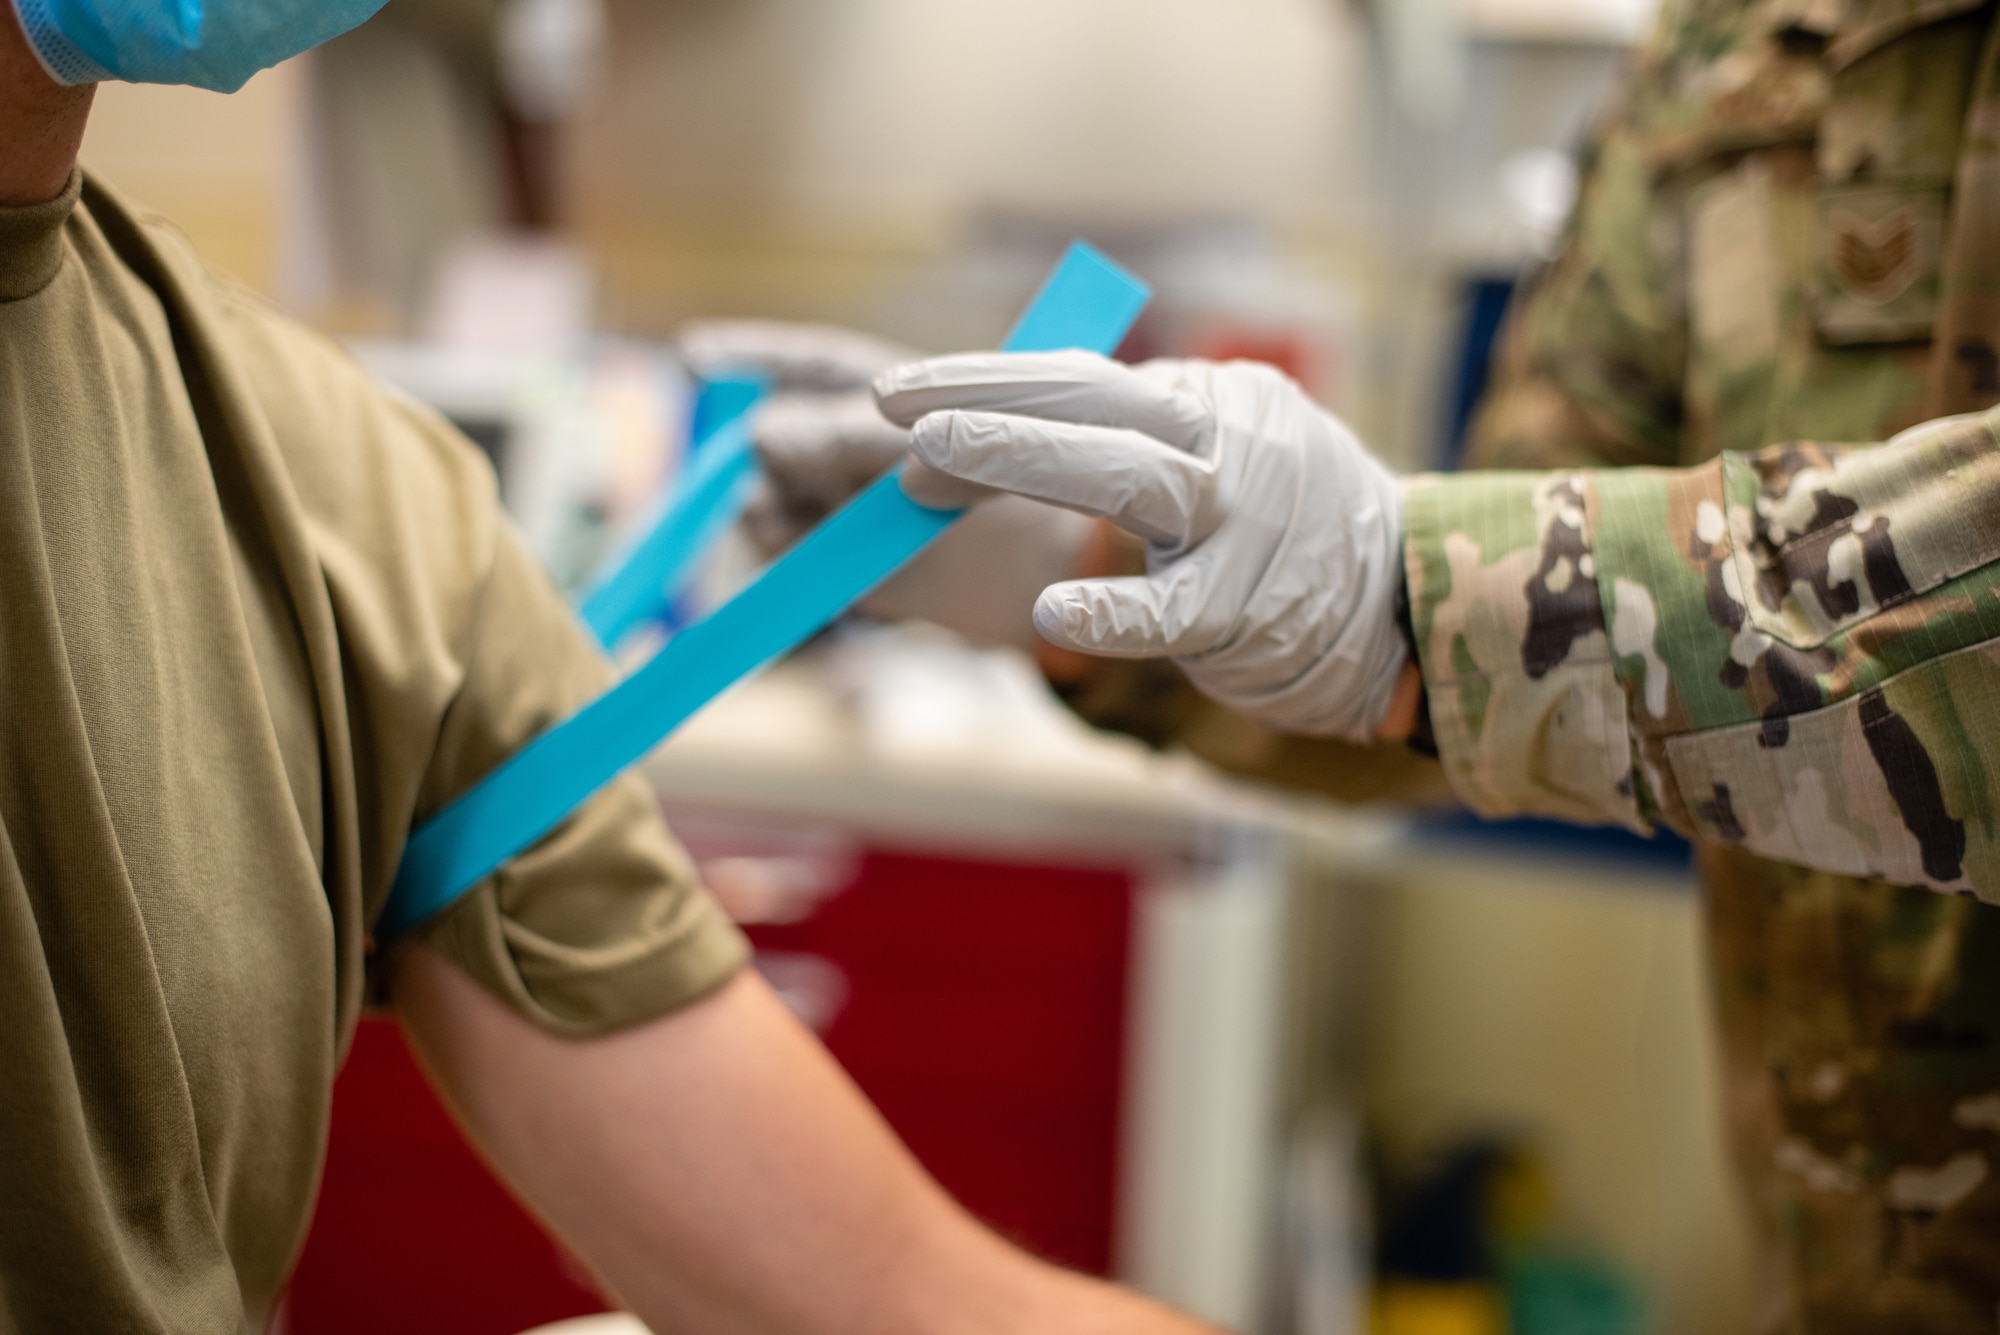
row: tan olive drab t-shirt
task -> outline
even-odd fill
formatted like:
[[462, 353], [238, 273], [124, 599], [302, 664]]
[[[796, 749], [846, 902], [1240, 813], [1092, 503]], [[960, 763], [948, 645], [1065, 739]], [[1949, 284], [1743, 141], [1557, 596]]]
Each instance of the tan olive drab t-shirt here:
[[[368, 943], [409, 829], [533, 734], [602, 689], [608, 673], [592, 644], [499, 516], [490, 475], [476, 451], [431, 413], [380, 391], [340, 350], [203, 270], [178, 235], [82, 179], [55, 203], [0, 213], [0, 1073], [0, 1330], [232, 1331], [261, 1324], [301, 1242], [313, 1199], [335, 1069], [380, 959]], [[421, 934], [520, 1012], [558, 1033], [591, 1034], [651, 1018], [713, 990], [745, 959], [743, 941], [707, 899], [637, 780], [622, 781]]]

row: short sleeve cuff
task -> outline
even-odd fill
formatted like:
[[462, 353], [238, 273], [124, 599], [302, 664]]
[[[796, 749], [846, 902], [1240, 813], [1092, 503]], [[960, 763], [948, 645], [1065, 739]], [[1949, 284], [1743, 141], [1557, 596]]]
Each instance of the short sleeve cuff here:
[[519, 857], [421, 930], [421, 937], [523, 1015], [551, 1032], [582, 1038], [627, 1029], [698, 1001], [732, 978], [750, 958], [748, 942], [697, 881], [691, 864], [651, 809], [652, 795], [642, 780], [628, 775], [589, 803], [551, 836]]

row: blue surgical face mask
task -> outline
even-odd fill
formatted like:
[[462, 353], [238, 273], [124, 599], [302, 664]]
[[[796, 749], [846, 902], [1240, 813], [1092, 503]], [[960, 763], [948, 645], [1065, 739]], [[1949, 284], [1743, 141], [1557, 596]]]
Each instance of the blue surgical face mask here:
[[59, 83], [74, 85], [113, 79], [137, 83], [185, 84], [223, 92], [235, 92], [254, 74], [355, 27], [379, 10], [386, 0], [12, 0], [29, 41], [45, 67]]

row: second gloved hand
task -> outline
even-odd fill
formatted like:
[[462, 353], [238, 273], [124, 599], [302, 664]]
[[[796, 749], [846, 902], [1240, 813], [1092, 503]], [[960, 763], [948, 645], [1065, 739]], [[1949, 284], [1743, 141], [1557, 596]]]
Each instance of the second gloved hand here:
[[784, 549], [905, 455], [908, 431], [883, 419], [867, 388], [878, 373], [919, 356], [907, 347], [836, 326], [746, 320], [698, 322], [681, 331], [680, 350], [690, 369], [705, 377], [733, 370], [753, 370], [769, 377], [771, 394], [757, 409], [750, 429], [762, 476], [744, 517], [749, 536], [768, 555]]
[[[776, 555], [907, 455], [909, 432], [880, 415], [868, 386], [878, 373], [918, 355], [909, 349], [862, 333], [833, 327], [768, 321], [716, 321], [693, 324], [681, 333], [681, 352], [692, 369], [704, 376], [733, 368], [753, 368], [771, 377], [772, 394], [757, 410], [750, 429], [762, 476], [743, 517], [744, 532], [765, 555]], [[1067, 511], [1010, 496], [989, 496], [912, 563], [863, 601], [861, 611], [886, 621], [917, 617], [949, 628], [976, 643], [1033, 649], [1040, 644], [1030, 616], [1039, 589], [1074, 572], [1091, 524]]]
[[[962, 355], [906, 365], [879, 377], [876, 394], [887, 419], [913, 426], [912, 451], [921, 464], [962, 481], [997, 488], [1110, 520], [1148, 542], [1148, 575], [1057, 583], [1043, 591], [1033, 610], [1037, 630], [1056, 645], [1113, 657], [1172, 656], [1203, 692], [1253, 718], [1288, 731], [1367, 741], [1388, 712], [1408, 653], [1394, 617], [1401, 577], [1400, 484], [1339, 422], [1275, 369], [1250, 363], [1160, 361], [1133, 368], [1085, 353]], [[907, 480], [919, 499], [935, 484], [919, 475]]]

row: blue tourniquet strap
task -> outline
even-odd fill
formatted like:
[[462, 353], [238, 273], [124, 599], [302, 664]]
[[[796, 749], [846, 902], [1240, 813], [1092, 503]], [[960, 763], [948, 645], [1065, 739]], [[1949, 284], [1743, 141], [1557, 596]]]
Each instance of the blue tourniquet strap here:
[[[636, 672], [577, 713], [529, 743], [413, 833], [376, 932], [379, 939], [394, 937], [442, 911], [514, 856], [541, 838], [617, 774], [652, 750], [684, 721], [730, 686], [807, 640], [927, 546], [962, 513], [929, 509], [909, 499], [891, 471], [822, 523], [725, 605], [679, 634]], [[1150, 297], [1147, 287], [1084, 243], [1075, 243], [1003, 345], [1007, 351], [1115, 350]]]
[[740, 515], [758, 474], [749, 428], [751, 412], [767, 390], [764, 378], [734, 377], [715, 380], [704, 386], [697, 403], [687, 465], [670, 492], [666, 505], [638, 542], [612, 562], [608, 571], [593, 580], [579, 609], [582, 618], [606, 649], [613, 649], [634, 628], [661, 615], [683, 589], [698, 559]]

